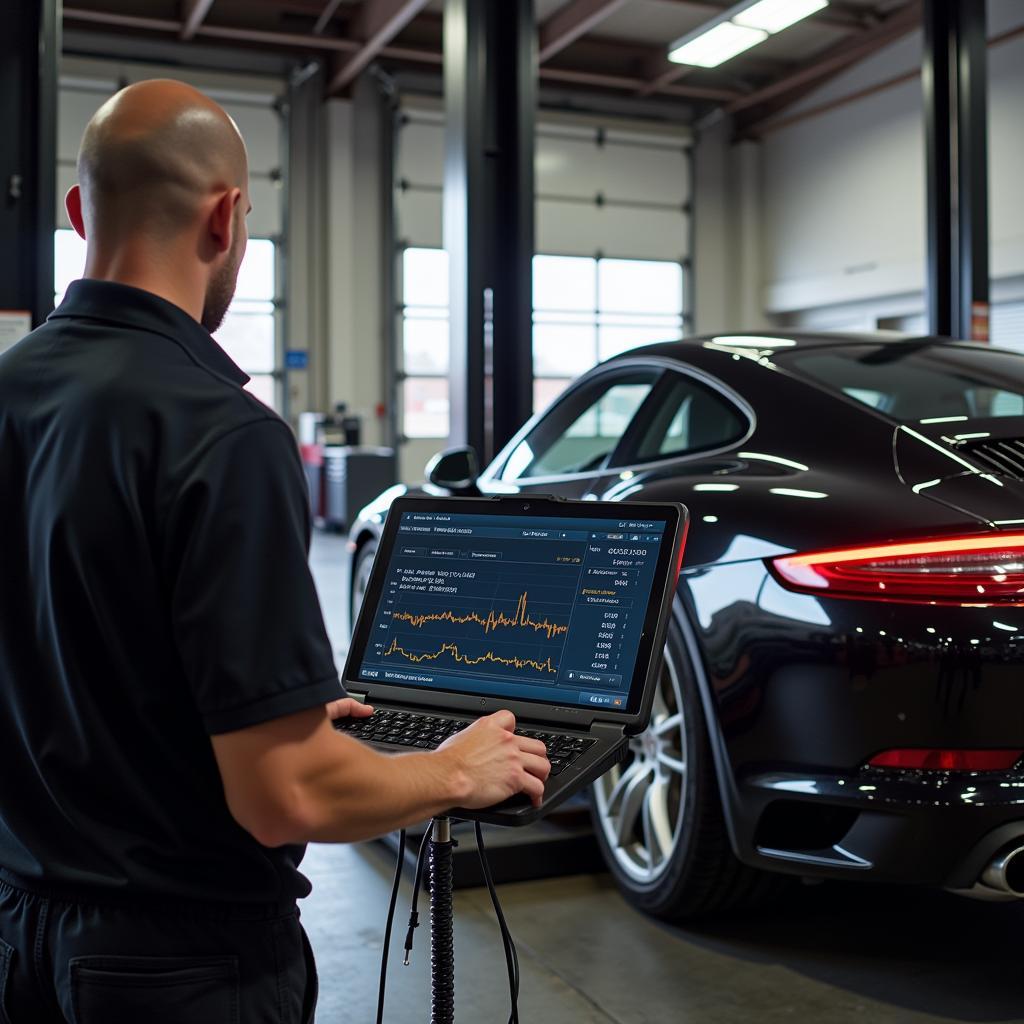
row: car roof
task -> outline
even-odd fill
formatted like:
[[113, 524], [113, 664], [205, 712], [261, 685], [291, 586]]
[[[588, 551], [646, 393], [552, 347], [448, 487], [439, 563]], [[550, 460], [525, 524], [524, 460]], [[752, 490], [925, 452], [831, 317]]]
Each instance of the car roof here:
[[797, 352], [815, 349], [839, 349], [846, 347], [869, 345], [916, 350], [936, 346], [993, 351], [997, 347], [982, 343], [957, 340], [935, 335], [911, 334], [893, 331], [837, 332], [780, 330], [769, 332], [737, 332], [729, 334], [708, 334], [664, 341], [625, 351], [607, 360], [603, 365], [609, 367], [619, 361], [653, 356], [678, 360], [690, 364], [707, 362], [708, 367], [723, 356], [746, 356], [755, 362], [763, 362], [768, 357], [786, 362], [787, 357]]

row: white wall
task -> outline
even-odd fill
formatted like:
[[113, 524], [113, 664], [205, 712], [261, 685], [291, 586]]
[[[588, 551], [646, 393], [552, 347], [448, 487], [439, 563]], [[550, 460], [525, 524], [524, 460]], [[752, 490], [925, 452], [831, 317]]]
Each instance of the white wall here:
[[[881, 320], [910, 324], [923, 309], [926, 247], [923, 106], [919, 81], [914, 79], [769, 133], [760, 145], [762, 221], [760, 305], [782, 322], [811, 327], [858, 328], [875, 326]], [[994, 303], [1024, 297], [1024, 205], [1020, 200], [1020, 167], [1024, 165], [1024, 135], [1021, 131], [1021, 102], [1024, 97], [1024, 36], [989, 48], [989, 111], [990, 220], [992, 295]], [[787, 110], [786, 115], [809, 111], [920, 67], [922, 46], [921, 33], [914, 33], [837, 77]], [[1024, 5], [1017, 0], [989, 0], [989, 38], [1024, 23]]]
[[[913, 80], [770, 134], [762, 144], [764, 217], [762, 302], [768, 313], [784, 313], [857, 302], [861, 299], [921, 292], [924, 286], [925, 230], [923, 104], [919, 82]], [[869, 86], [921, 64], [921, 38], [919, 32], [838, 79], [802, 104], [808, 107]]]

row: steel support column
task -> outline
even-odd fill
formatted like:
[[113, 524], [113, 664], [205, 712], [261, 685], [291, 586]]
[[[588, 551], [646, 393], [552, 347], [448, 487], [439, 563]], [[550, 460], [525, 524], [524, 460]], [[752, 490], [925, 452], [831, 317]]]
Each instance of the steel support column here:
[[8, 4], [5, 8], [4, 32], [0, 35], [0, 124], [5, 125], [4, 144], [0, 151], [0, 310], [29, 310], [33, 326], [39, 325], [53, 307], [56, 167], [57, 67], [61, 10], [59, 0], [40, 0], [36, 2]]
[[989, 296], [987, 161], [987, 81], [986, 4], [948, 0], [924, 0], [924, 54], [922, 66], [926, 138], [928, 254], [927, 296], [930, 333], [988, 341]]
[[485, 463], [529, 416], [532, 408], [532, 259], [534, 244], [534, 131], [537, 74], [536, 37], [533, 0], [446, 0], [444, 19], [444, 79], [446, 118], [444, 200], [444, 243], [449, 255], [451, 335], [451, 442], [474, 446]]

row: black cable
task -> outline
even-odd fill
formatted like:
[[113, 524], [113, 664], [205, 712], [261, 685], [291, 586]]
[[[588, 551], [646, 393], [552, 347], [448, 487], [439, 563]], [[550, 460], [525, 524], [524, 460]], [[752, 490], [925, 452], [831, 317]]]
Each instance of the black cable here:
[[421, 890], [426, 851], [433, 832], [433, 820], [427, 826], [421, 841], [417, 856], [414, 883], [410, 909], [410, 915], [404, 949], [405, 950], [404, 965], [408, 966], [413, 945], [415, 929], [419, 927], [418, 901]]
[[520, 980], [520, 971], [517, 951], [502, 911], [486, 854], [480, 822], [475, 822], [476, 841], [483, 875], [498, 921], [505, 953], [507, 970], [509, 979], [510, 1009], [509, 1024], [519, 1024], [518, 1011], [518, 999]]
[[388, 956], [395, 912], [403, 865], [406, 840], [406, 832], [403, 828], [399, 834], [398, 854], [394, 879], [390, 900], [383, 943], [380, 973], [376, 1024], [383, 1024], [383, 1018]]
[[449, 838], [439, 841], [432, 836], [429, 846], [429, 867], [432, 945], [431, 954], [431, 1024], [454, 1024], [454, 928], [452, 899], [453, 877], [453, 845], [447, 828], [443, 834], [447, 833]]

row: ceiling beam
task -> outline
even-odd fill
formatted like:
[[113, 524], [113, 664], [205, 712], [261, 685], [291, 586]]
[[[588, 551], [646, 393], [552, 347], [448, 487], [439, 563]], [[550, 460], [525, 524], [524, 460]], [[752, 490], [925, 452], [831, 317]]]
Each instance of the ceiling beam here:
[[[908, 71], [848, 94], [787, 116], [778, 117], [779, 110], [764, 115], [744, 126], [743, 131], [743, 138], [762, 138], [777, 131], [809, 119], [817, 117], [876, 94], [920, 78], [921, 72], [919, 68], [914, 68]], [[1024, 35], [1024, 24], [1008, 31], [989, 38], [988, 47], [995, 47], [1006, 41]]]
[[[232, 41], [257, 43], [280, 49], [305, 51], [316, 50], [327, 50], [349, 53], [359, 49], [359, 44], [350, 40], [327, 37], [315, 37], [299, 34], [221, 26], [200, 25], [196, 30], [195, 37], [221, 39]], [[173, 33], [179, 36], [182, 25], [179, 21], [64, 7], [63, 19], [118, 28]]]
[[[364, 44], [348, 39], [223, 26], [200, 25], [196, 31], [196, 39], [216, 39], [257, 44], [275, 49], [303, 53], [322, 51], [352, 54], [362, 49]], [[82, 22], [116, 28], [179, 34], [181, 25], [180, 21], [64, 7], [63, 16], [66, 21]], [[643, 78], [578, 70], [540, 67], [541, 81], [599, 87], [634, 93], [646, 82]], [[662, 94], [688, 99], [728, 102], [737, 98], [737, 91], [720, 88], [668, 84], [658, 91]], [[388, 45], [379, 50], [379, 57], [438, 66], [443, 62], [441, 51]]]
[[213, 4], [213, 0], [182, 0], [182, 17], [179, 37], [184, 40], [189, 40], [195, 36], [197, 30], [204, 20]]
[[784, 96], [787, 104], [800, 97], [792, 95], [801, 89], [800, 95], [820, 85], [823, 80], [866, 58], [921, 25], [921, 9], [920, 0], [911, 1], [853, 42], [843, 41], [800, 69], [728, 104], [723, 113], [733, 114]]
[[[633, 77], [559, 68], [542, 68], [540, 70], [540, 80], [575, 84], [600, 86], [635, 92], [643, 83], [643, 79]], [[677, 86], [669, 85], [661, 91], [670, 95], [695, 99], [714, 100], [727, 102], [738, 97], [735, 91], [717, 88], [681, 85]]]
[[694, 67], [687, 65], [675, 65], [668, 68], [654, 78], [647, 81], [636, 92], [637, 97], [645, 97], [662, 90], [666, 86], [678, 81], [694, 71]]
[[538, 42], [538, 59], [542, 63], [562, 50], [626, 4], [627, 0], [572, 0], [558, 10], [540, 27]]
[[321, 34], [334, 16], [342, 0], [328, 0], [317, 20], [313, 29], [313, 33], [317, 35]]
[[336, 69], [327, 86], [327, 95], [335, 95], [349, 85], [360, 73], [387, 45], [426, 5], [429, 0], [366, 0], [356, 15], [352, 27], [352, 36], [363, 45]]

